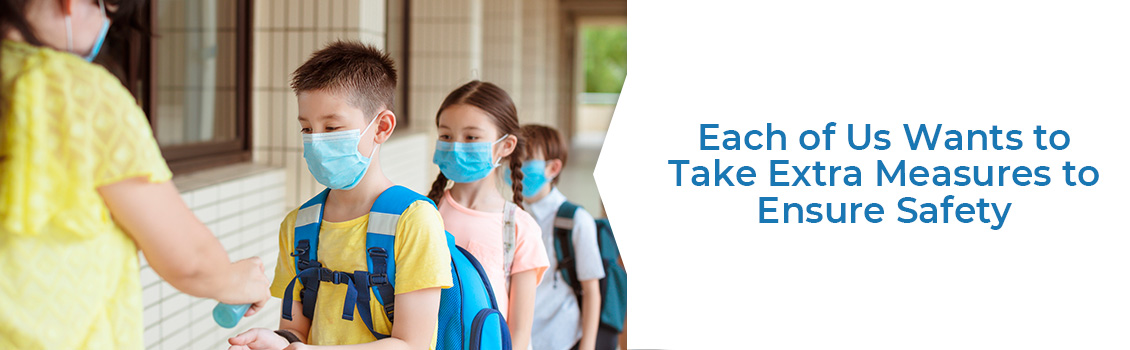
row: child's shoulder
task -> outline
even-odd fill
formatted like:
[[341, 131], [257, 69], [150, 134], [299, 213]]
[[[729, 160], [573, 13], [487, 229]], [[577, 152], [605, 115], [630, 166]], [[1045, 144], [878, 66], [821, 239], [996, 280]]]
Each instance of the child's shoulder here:
[[590, 224], [595, 225], [595, 217], [582, 206], [574, 202], [571, 202], [566, 198], [562, 203], [557, 206], [552, 214], [555, 218], [560, 209], [567, 203], [571, 203], [576, 206], [576, 210], [572, 218], [575, 226], [579, 224], [592, 223]]
[[442, 231], [444, 226], [442, 217], [436, 206], [424, 196], [408, 205], [402, 214], [399, 220], [400, 224], [408, 226], [424, 227], [428, 230], [435, 230]]
[[575, 213], [573, 219], [576, 221], [595, 221], [595, 218], [583, 207], [578, 205]]
[[419, 199], [409, 205], [402, 215], [421, 216], [432, 216], [439, 217], [440, 213], [436, 206], [431, 202], [425, 199]]
[[282, 221], [281, 226], [292, 229], [294, 228], [300, 208], [296, 207], [287, 214]]

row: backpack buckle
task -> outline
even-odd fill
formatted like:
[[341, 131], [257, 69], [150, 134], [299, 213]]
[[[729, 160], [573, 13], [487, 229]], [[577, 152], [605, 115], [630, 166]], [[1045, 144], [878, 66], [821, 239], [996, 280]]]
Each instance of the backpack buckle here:
[[296, 248], [294, 252], [290, 253], [290, 256], [295, 257], [297, 257], [305, 254], [307, 250], [308, 249], [304, 248], [299, 247], [301, 248]]
[[295, 257], [306, 254], [310, 247], [310, 243], [306, 240], [302, 240], [297, 243], [294, 252], [290, 253], [290, 256]]
[[314, 267], [321, 267], [323, 266], [319, 263], [321, 262], [302, 260], [300, 259], [296, 266], [297, 267], [299, 271]]
[[382, 248], [377, 247], [373, 247], [368, 249], [368, 253], [371, 257], [375, 259], [378, 258], [387, 258], [388, 256], [385, 250]]
[[352, 277], [349, 273], [338, 271], [334, 271], [332, 275], [332, 283], [337, 284], [346, 284], [351, 283]]
[[371, 286], [374, 285], [379, 285], [383, 284], [388, 283], [387, 276], [383, 273], [378, 273], [380, 274], [373, 273], [375, 274], [370, 274], [368, 278], [369, 279], [369, 283]]
[[345, 272], [331, 270], [327, 268], [319, 268], [318, 273], [319, 281], [326, 282], [330, 282], [334, 284], [338, 284], [349, 283], [352, 278], [350, 274]]

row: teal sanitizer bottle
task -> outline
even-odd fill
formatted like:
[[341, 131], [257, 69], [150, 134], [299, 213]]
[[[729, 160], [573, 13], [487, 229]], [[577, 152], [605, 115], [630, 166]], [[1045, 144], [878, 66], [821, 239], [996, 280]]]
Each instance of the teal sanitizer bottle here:
[[216, 323], [222, 327], [227, 328], [231, 328], [235, 327], [252, 304], [231, 305], [222, 303], [218, 303], [214, 308], [212, 314]]

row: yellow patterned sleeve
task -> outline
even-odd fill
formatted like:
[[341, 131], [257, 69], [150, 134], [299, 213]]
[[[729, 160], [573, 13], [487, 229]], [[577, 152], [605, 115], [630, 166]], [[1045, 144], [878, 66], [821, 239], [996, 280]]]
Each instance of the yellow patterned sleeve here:
[[111, 184], [129, 178], [142, 177], [151, 182], [162, 182], [171, 179], [171, 174], [162, 156], [148, 120], [129, 92], [114, 78], [107, 73], [100, 79], [94, 79], [93, 84], [97, 90], [105, 92], [106, 96], [102, 98], [96, 97], [87, 102], [97, 110], [88, 115], [91, 128], [90, 132], [83, 135], [89, 138], [85, 140], [89, 145], [89, 159], [96, 164], [91, 164], [96, 186]]
[[96, 187], [133, 177], [143, 177], [152, 182], [168, 181], [171, 174], [161, 155], [145, 116], [125, 87], [106, 70], [67, 53], [4, 41], [2, 61], [4, 105], [1, 109], [3, 158], [0, 162], [0, 222], [7, 231], [18, 234], [35, 235], [52, 219], [56, 226], [81, 236], [100, 231], [90, 225], [111, 225]]

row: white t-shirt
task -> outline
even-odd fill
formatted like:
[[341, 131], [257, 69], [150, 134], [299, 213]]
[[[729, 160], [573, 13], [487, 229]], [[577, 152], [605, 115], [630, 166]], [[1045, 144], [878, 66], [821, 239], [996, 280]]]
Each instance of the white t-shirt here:
[[[548, 195], [537, 202], [526, 205], [526, 209], [535, 219], [541, 228], [543, 241], [549, 260], [549, 268], [537, 288], [531, 342], [534, 350], [568, 350], [581, 338], [582, 334], [579, 303], [570, 286], [566, 283], [557, 269], [558, 262], [554, 246], [554, 223], [558, 209], [566, 200], [566, 198], [555, 186]], [[578, 208], [574, 216], [572, 238], [576, 256], [576, 268], [579, 281], [603, 278], [605, 275], [597, 241], [596, 226], [593, 217], [584, 208]]]

